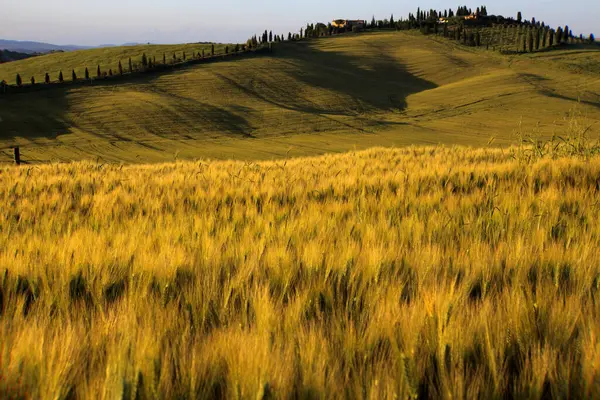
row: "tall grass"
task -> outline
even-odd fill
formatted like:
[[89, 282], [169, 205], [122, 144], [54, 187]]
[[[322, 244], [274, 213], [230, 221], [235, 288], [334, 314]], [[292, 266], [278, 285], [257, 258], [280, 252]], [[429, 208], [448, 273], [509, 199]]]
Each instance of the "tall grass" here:
[[587, 136], [594, 124], [582, 113], [579, 107], [573, 107], [565, 118], [565, 128], [563, 128], [564, 134], [560, 135], [555, 133], [549, 138], [545, 135], [541, 135], [537, 129], [530, 131], [525, 131], [520, 123], [516, 133], [517, 141], [517, 145], [510, 148], [510, 155], [519, 162], [530, 163], [546, 158], [556, 159], [563, 157], [572, 157], [587, 160], [593, 157], [600, 155], [600, 139], [592, 140]]
[[148, 166], [118, 166], [85, 162], [24, 168], [0, 168], [0, 397], [51, 398], [280, 398], [284, 397], [434, 398], [540, 398], [545, 396], [583, 398], [600, 395], [600, 306], [600, 157], [538, 157], [526, 166], [507, 151], [459, 148], [412, 147], [262, 163], [196, 161]]

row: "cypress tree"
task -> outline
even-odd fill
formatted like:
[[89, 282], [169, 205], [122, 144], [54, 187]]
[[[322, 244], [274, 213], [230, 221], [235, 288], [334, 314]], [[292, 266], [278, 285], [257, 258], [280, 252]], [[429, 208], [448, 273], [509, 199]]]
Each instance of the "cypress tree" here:
[[540, 48], [540, 31], [539, 29], [535, 29], [534, 31], [535, 33], [534, 37], [535, 41], [535, 50], [539, 50]]
[[560, 44], [562, 41], [562, 28], [560, 27], [558, 27], [556, 31], [555, 38], [555, 42], [556, 44]]
[[100, 78], [101, 76], [101, 70], [99, 64], [97, 67], [97, 77]]
[[534, 48], [534, 40], [532, 30], [531, 28], [528, 32], [527, 40], [529, 53], [530, 52], [533, 52]]
[[273, 34], [271, 30], [269, 33], [269, 42], [273, 42]]
[[228, 54], [229, 53], [229, 49], [228, 46], [225, 46], [225, 54]]
[[50, 83], [50, 77], [48, 73], [46, 73], [45, 76], [45, 83], [48, 84]]
[[87, 67], [85, 69], [85, 79], [86, 81], [90, 79], [89, 75], [89, 71]]
[[73, 68], [72, 73], [72, 80], [73, 82], [77, 81], [77, 76]]
[[548, 33], [548, 46], [551, 47], [552, 47], [554, 43], [555, 35], [554, 31], [551, 28]]
[[148, 61], [147, 57], [145, 53], [143, 53], [141, 61], [143, 66], [146, 67], [148, 66]]
[[215, 54], [215, 47], [213, 43], [211, 46], [211, 56], [214, 56]]
[[520, 24], [522, 21], [522, 13], [519, 11], [517, 14], [517, 22]]
[[565, 25], [563, 32], [563, 39], [565, 43], [568, 43], [569, 38], [570, 34], [570, 31], [568, 25]]
[[120, 75], [122, 76], [123, 74], [123, 69], [121, 61], [119, 60], [118, 66], [119, 74]]
[[18, 75], [17, 73], [16, 78], [16, 83], [18, 87], [22, 86], [22, 79], [19, 73]]
[[167, 54], [163, 53], [163, 64], [166, 65], [166, 55]]
[[183, 55], [183, 57], [182, 55], [184, 62], [186, 59], [186, 54], [184, 50]]
[[113, 76], [113, 74], [112, 69], [109, 69], [109, 76]]
[[128, 60], [129, 72], [132, 73], [133, 71], [132, 61], [130, 57]]
[[31, 85], [35, 85], [36, 82], [34, 76], [32, 76], [30, 82], [31, 80]]
[[547, 28], [543, 28], [542, 33], [542, 45], [541, 43], [542, 48], [546, 48], [547, 40], [548, 29]]
[[60, 83], [63, 83], [64, 81], [64, 79], [62, 71], [59, 71], [59, 74], [58, 79]]

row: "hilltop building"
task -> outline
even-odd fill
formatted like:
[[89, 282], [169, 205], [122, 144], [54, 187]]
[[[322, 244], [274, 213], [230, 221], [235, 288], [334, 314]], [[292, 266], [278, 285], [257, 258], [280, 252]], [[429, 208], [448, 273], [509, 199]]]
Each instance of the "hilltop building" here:
[[365, 24], [365, 20], [355, 20], [339, 19], [335, 19], [337, 20], [333, 20], [331, 25], [336, 28], [344, 29], [347, 28], [352, 28], [353, 26], [357, 26], [360, 28], [364, 28]]

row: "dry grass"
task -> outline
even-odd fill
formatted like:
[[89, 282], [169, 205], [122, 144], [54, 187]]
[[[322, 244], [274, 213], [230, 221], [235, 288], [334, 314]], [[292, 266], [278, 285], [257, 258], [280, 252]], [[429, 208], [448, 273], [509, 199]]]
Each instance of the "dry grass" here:
[[198, 161], [146, 166], [104, 165], [86, 162], [25, 168], [0, 168], [0, 245], [1, 289], [0, 395], [31, 398], [372, 398], [540, 398], [544, 396], [584, 398], [600, 395], [600, 254], [600, 158], [591, 154], [565, 157], [560, 153], [516, 157], [518, 151], [431, 147], [414, 147], [260, 163]]

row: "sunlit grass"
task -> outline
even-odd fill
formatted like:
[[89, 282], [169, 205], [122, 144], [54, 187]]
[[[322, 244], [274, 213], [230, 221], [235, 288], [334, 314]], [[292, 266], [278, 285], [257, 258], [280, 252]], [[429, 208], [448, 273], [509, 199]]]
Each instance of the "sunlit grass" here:
[[434, 398], [560, 397], [587, 398], [600, 393], [600, 319], [598, 297], [600, 293], [600, 157], [562, 154], [516, 157], [518, 150], [477, 150], [464, 148], [413, 147], [259, 163], [200, 161], [153, 165], [123, 166], [87, 162], [0, 169], [0, 257], [1, 289], [0, 394], [38, 398], [208, 398], [305, 397]]

